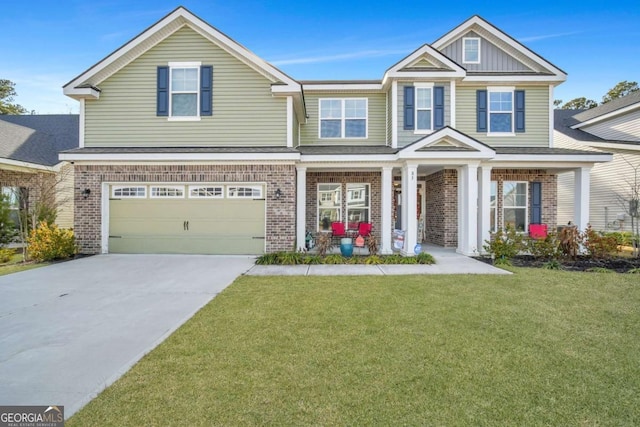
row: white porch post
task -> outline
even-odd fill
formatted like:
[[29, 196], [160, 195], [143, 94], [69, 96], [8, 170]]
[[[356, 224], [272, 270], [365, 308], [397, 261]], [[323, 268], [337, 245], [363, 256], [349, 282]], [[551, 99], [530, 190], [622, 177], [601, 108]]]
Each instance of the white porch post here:
[[490, 211], [490, 207], [491, 173], [492, 167], [488, 166], [480, 166], [478, 175], [479, 179], [478, 212], [478, 240], [477, 245], [479, 253], [484, 253], [483, 246], [490, 238], [490, 228], [491, 224]]
[[391, 239], [392, 201], [393, 194], [392, 191], [392, 167], [382, 167], [381, 184], [381, 228], [380, 233], [381, 241], [380, 254], [392, 254]]
[[574, 223], [578, 228], [580, 230], [585, 230], [589, 222], [590, 196], [590, 167], [582, 167], [575, 170], [574, 191]]
[[459, 214], [458, 221], [458, 245], [457, 252], [467, 255], [473, 255], [477, 249], [478, 237], [478, 179], [477, 175], [479, 166], [475, 165], [464, 165], [458, 169], [458, 210]]
[[415, 254], [414, 249], [417, 242], [417, 165], [407, 165], [403, 167], [402, 193], [403, 199], [402, 213], [403, 215], [403, 229], [405, 230], [404, 243], [402, 254], [406, 256], [411, 256]]
[[296, 249], [305, 248], [306, 220], [306, 167], [296, 167], [297, 174], [296, 187]]

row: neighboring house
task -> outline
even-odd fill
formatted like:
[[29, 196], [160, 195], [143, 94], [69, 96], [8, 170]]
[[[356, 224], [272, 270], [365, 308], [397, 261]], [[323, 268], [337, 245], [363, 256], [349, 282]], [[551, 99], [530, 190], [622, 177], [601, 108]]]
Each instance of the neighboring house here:
[[[64, 86], [64, 93], [80, 102], [80, 148], [61, 154], [61, 159], [75, 162], [76, 233], [82, 252], [139, 252], [255, 254], [305, 247], [305, 232], [321, 233], [331, 221], [371, 222], [382, 253], [391, 253], [394, 224], [406, 231], [403, 254], [413, 254], [419, 236], [429, 243], [451, 247], [464, 254], [477, 253], [493, 228], [509, 223], [524, 231], [531, 222], [556, 226], [556, 179], [558, 171], [580, 170], [577, 192], [589, 185], [589, 169], [594, 163], [611, 160], [609, 154], [553, 148], [553, 88], [566, 79], [566, 73], [476, 15], [429, 45], [425, 44], [388, 69], [378, 81], [296, 81], [182, 7], [177, 9]], [[588, 213], [579, 211], [576, 220], [579, 224]]]
[[[637, 199], [640, 188], [640, 92], [636, 92], [621, 98], [614, 100], [589, 110], [555, 110], [555, 146], [572, 149], [589, 150], [595, 152], [608, 152], [613, 154], [613, 162], [596, 164], [591, 171], [590, 204], [589, 222], [596, 230], [617, 231], [631, 231], [631, 222], [629, 202], [635, 189]], [[563, 224], [574, 220], [574, 174], [559, 174], [558, 181], [558, 223]]]
[[51, 204], [57, 207], [56, 223], [61, 227], [68, 228], [73, 227], [73, 168], [68, 162], [59, 160], [58, 156], [60, 152], [78, 147], [79, 129], [79, 116], [70, 115], [0, 115], [0, 186], [3, 193], [8, 195], [16, 217], [19, 211], [44, 198], [50, 198]]

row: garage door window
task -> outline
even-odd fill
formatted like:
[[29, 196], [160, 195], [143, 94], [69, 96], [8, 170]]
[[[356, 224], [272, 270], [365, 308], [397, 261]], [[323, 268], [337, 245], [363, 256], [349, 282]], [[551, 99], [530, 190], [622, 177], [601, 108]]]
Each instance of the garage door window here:
[[262, 198], [262, 188], [258, 186], [228, 186], [228, 198]]
[[208, 198], [206, 199], [215, 198], [224, 198], [224, 192], [222, 186], [189, 186], [189, 198]]
[[151, 198], [184, 198], [184, 186], [151, 186], [151, 192], [150, 194]]
[[114, 186], [112, 189], [112, 194], [114, 198], [146, 198], [146, 186]]

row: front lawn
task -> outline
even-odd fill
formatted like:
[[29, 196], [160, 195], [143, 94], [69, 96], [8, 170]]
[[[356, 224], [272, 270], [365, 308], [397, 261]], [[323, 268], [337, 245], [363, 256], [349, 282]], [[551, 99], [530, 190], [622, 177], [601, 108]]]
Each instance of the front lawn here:
[[180, 425], [640, 425], [640, 285], [636, 275], [589, 274], [515, 268], [513, 276], [486, 276], [242, 277], [107, 390], [68, 421], [67, 426]]
[[12, 256], [11, 260], [7, 263], [0, 264], [0, 276], [28, 270], [41, 267], [49, 264], [47, 263], [23, 262], [23, 256], [21, 253], [17, 253]]

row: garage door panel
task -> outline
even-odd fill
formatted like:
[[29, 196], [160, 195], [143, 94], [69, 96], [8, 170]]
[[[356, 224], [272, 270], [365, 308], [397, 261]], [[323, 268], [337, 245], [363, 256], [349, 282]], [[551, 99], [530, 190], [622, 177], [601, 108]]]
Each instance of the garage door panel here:
[[215, 254], [250, 255], [263, 253], [264, 249], [264, 239], [253, 239], [249, 241], [245, 238], [241, 238], [229, 236], [223, 236], [215, 238], [196, 237], [186, 238], [171, 236], [128, 236], [119, 238], [109, 238], [109, 250], [113, 253], [156, 253], [160, 254], [164, 253], [187, 254]]

